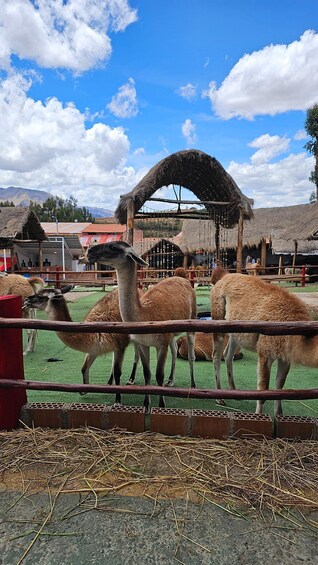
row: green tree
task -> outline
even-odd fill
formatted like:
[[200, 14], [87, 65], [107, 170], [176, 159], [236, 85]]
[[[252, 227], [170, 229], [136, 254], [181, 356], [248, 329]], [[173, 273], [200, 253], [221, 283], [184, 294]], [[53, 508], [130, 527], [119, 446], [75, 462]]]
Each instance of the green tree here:
[[304, 145], [305, 149], [315, 157], [315, 168], [310, 175], [309, 180], [315, 184], [315, 190], [310, 197], [310, 201], [318, 201], [318, 104], [315, 104], [313, 107], [307, 110], [307, 115], [305, 123], [305, 128], [307, 133], [311, 139]]
[[12, 200], [11, 202], [7, 200], [5, 201], [0, 202], [0, 207], [13, 207], [15, 206]]
[[77, 207], [77, 200], [71, 196], [70, 198], [65, 200], [59, 197], [51, 197], [41, 204], [31, 201], [30, 204], [30, 209], [34, 211], [40, 221], [45, 222], [57, 221], [62, 222], [75, 222], [73, 221], [91, 222], [95, 221], [92, 215], [85, 207]]

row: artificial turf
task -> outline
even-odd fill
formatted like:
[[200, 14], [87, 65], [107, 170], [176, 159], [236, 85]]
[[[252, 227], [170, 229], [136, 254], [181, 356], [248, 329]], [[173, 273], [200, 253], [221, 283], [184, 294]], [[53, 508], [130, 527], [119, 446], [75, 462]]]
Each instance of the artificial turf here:
[[[81, 368], [85, 355], [64, 345], [53, 331], [39, 330], [36, 343], [35, 351], [24, 358], [25, 379], [30, 380], [69, 383], [82, 383]], [[84, 395], [51, 391], [28, 391], [28, 402], [73, 402], [102, 403], [113, 404], [115, 395], [92, 393]], [[234, 372], [236, 387], [244, 389], [256, 389], [256, 371], [257, 357], [256, 353], [243, 350], [243, 359], [234, 362]], [[300, 366], [291, 367], [287, 380], [286, 388], [313, 388], [317, 386], [317, 369]], [[73, 302], [69, 302], [69, 310], [74, 321], [82, 321], [89, 309], [105, 294], [101, 291], [97, 290], [88, 295], [84, 296]], [[318, 413], [318, 399], [302, 401], [283, 401], [284, 415], [312, 416], [317, 417]], [[90, 383], [95, 384], [106, 384], [111, 371], [112, 355], [108, 355], [97, 358], [90, 371]], [[212, 362], [203, 361], [195, 363], [195, 371], [196, 387], [201, 388], [214, 388], [215, 384], [213, 367]], [[166, 397], [166, 407], [186, 408], [221, 409], [213, 400], [201, 400]], [[180, 387], [188, 387], [190, 380], [188, 362], [178, 358], [176, 367], [175, 386]], [[253, 412], [255, 408], [255, 401], [240, 401], [228, 400], [224, 409], [234, 411]], [[199, 311], [209, 311], [209, 298], [210, 290], [206, 287], [199, 287], [196, 292]], [[133, 348], [131, 344], [127, 349], [123, 366], [122, 384], [126, 383], [130, 374], [133, 360]], [[123, 404], [138, 406], [143, 405], [143, 397], [139, 395], [128, 394], [123, 397]], [[264, 406], [264, 413], [273, 414], [273, 402], [268, 401]], [[142, 368], [139, 366], [136, 379], [136, 384], [143, 384]], [[222, 386], [227, 387], [225, 367], [222, 363]], [[275, 364], [272, 371], [271, 387], [275, 388]], [[155, 350], [151, 351], [151, 360], [152, 370], [155, 366]], [[158, 403], [158, 399], [154, 396], [151, 401], [155, 407]], [[46, 315], [39, 311], [38, 318], [46, 319]], [[169, 371], [170, 357], [168, 357], [166, 375]], [[152, 384], [156, 384], [153, 377]], [[291, 290], [297, 290], [294, 286]]]

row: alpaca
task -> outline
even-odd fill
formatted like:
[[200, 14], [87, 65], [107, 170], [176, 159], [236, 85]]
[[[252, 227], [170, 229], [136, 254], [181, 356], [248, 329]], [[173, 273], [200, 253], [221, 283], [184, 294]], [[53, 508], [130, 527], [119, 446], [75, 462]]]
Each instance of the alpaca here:
[[[109, 384], [112, 384], [113, 380], [119, 386], [122, 369], [122, 365], [125, 351], [130, 341], [128, 334], [98, 333], [74, 333], [58, 331], [57, 335], [64, 344], [73, 349], [86, 353], [86, 356], [81, 370], [84, 384], [89, 384], [89, 371], [96, 358], [109, 352], [113, 352], [113, 364]], [[64, 294], [73, 288], [72, 285], [68, 285], [60, 290], [52, 288], [43, 289], [28, 298], [27, 302], [28, 306], [43, 310], [48, 314], [48, 318], [53, 321], [72, 321]], [[122, 322], [119, 310], [118, 290], [109, 293], [98, 301], [91, 309], [85, 317], [85, 322]], [[135, 355], [133, 367], [129, 382], [133, 382], [134, 380], [139, 358], [138, 348], [135, 346]], [[121, 396], [118, 392], [116, 395], [116, 403], [121, 404]]]
[[260, 262], [260, 260], [259, 257], [255, 263], [247, 262], [245, 267], [247, 274], [255, 276], [259, 275], [259, 272], [261, 267]]
[[177, 276], [188, 279], [188, 275], [186, 269], [182, 267], [178, 267], [175, 269], [174, 276]]
[[[181, 277], [172, 277], [164, 279], [159, 282], [140, 296], [137, 292], [137, 265], [148, 265], [136, 253], [132, 247], [126, 242], [116, 242], [96, 245], [88, 250], [87, 258], [89, 262], [110, 265], [116, 269], [118, 282], [119, 298], [119, 306], [122, 319], [126, 322], [141, 322], [196, 319], [196, 297], [189, 281]], [[168, 347], [174, 334], [170, 333], [163, 334], [135, 334], [131, 336], [132, 340], [139, 344], [141, 358], [144, 370], [145, 385], [149, 384], [151, 379], [150, 364], [150, 347], [155, 347], [157, 352], [156, 380], [159, 386], [163, 386], [164, 378], [164, 371]], [[194, 376], [194, 333], [188, 332], [189, 344], [189, 360], [191, 380], [191, 386], [195, 387]], [[150, 397], [146, 394], [144, 402], [146, 412], [150, 412]], [[165, 404], [163, 395], [159, 396], [159, 406], [164, 408]]]
[[[213, 334], [209, 333], [200, 332], [196, 332], [195, 335], [194, 349], [196, 361], [213, 361], [214, 338]], [[184, 359], [188, 359], [188, 345], [187, 341], [186, 336], [182, 336], [177, 339], [177, 356]], [[234, 360], [241, 359], [243, 355], [238, 347], [234, 355]], [[229, 339], [228, 334], [224, 335], [223, 353], [224, 353]], [[222, 354], [222, 360], [224, 357]]]
[[[34, 276], [27, 278], [21, 275], [16, 274], [0, 275], [0, 296], [9, 295], [19, 295], [22, 299], [22, 316], [29, 319], [30, 318], [34, 319], [36, 316], [35, 310], [31, 307], [26, 306], [25, 302], [27, 298], [34, 294], [37, 290], [38, 287], [43, 288], [45, 284], [44, 280], [40, 277]], [[23, 354], [26, 355], [29, 353], [34, 351], [37, 330], [31, 329], [27, 329], [27, 347]]]
[[[214, 319], [233, 321], [238, 320], [283, 322], [308, 321], [312, 319], [308, 308], [297, 296], [276, 285], [270, 285], [260, 279], [240, 274], [230, 274], [219, 281], [211, 290], [212, 315]], [[312, 367], [318, 367], [318, 336], [307, 337], [298, 335], [269, 336], [253, 333], [231, 333], [225, 356], [228, 376], [229, 388], [235, 389], [233, 377], [233, 354], [236, 347], [240, 346], [258, 353], [258, 372], [257, 390], [268, 390], [269, 386], [271, 366], [277, 359], [276, 388], [282, 389], [289, 371], [291, 364], [300, 364]], [[222, 352], [222, 334], [214, 334], [214, 362], [217, 387], [220, 388], [220, 367]], [[281, 400], [275, 400], [275, 415], [282, 414]], [[257, 401], [256, 413], [262, 414], [262, 401]]]

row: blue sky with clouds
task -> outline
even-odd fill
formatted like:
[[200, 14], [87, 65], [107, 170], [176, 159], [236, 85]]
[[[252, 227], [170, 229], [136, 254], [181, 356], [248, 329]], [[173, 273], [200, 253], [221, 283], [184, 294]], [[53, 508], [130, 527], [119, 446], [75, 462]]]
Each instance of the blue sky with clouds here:
[[[79, 204], [115, 209], [120, 194], [130, 191], [153, 165], [169, 154], [187, 148], [199, 149], [217, 158], [234, 179], [245, 195], [254, 199], [256, 208], [307, 203], [314, 186], [308, 179], [314, 164], [313, 157], [304, 151], [306, 110], [318, 101], [318, 0], [239, 0], [9, 0], [0, 0], [0, 186], [20, 186], [45, 190], [63, 197], [75, 196]], [[170, 189], [161, 189], [161, 196], [170, 197]]]

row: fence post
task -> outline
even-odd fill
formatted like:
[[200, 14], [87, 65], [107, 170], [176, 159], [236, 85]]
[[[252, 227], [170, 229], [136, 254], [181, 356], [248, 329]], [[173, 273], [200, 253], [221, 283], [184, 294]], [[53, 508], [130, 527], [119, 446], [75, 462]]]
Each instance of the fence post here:
[[194, 281], [195, 275], [194, 270], [190, 270], [189, 273], [189, 277], [190, 283], [192, 287], [193, 289], [194, 287]]
[[[19, 380], [24, 379], [23, 354], [22, 329], [16, 329], [0, 328], [0, 379], [10, 379]], [[12, 388], [10, 389], [0, 389], [0, 430], [4, 429], [9, 430], [17, 427], [21, 408], [27, 401], [26, 390]], [[20, 296], [14, 295], [0, 297], [0, 316], [6, 318], [22, 318], [22, 300]]]
[[60, 289], [60, 275], [59, 270], [60, 272], [60, 267], [57, 266], [56, 269], [56, 282], [55, 287], [56, 289]]
[[302, 279], [301, 284], [303, 288], [305, 286], [305, 282], [306, 268], [304, 264], [302, 267]]

